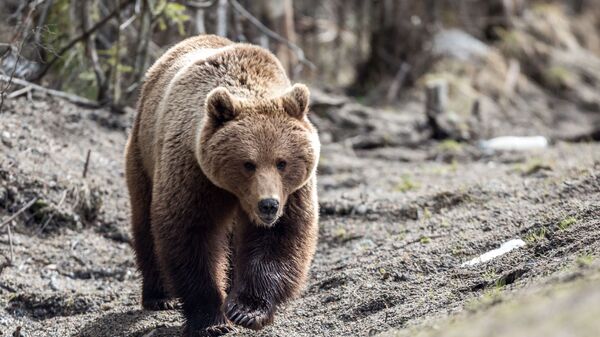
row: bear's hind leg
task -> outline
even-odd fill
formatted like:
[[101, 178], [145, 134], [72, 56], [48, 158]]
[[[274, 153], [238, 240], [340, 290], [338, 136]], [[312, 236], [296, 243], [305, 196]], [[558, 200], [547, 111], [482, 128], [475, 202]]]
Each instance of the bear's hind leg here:
[[150, 212], [152, 190], [151, 181], [145, 173], [142, 166], [138, 151], [133, 144], [128, 144], [126, 159], [126, 178], [130, 196], [131, 210], [131, 216], [133, 239], [133, 245], [135, 252], [137, 265], [143, 277], [142, 284], [142, 308], [149, 310], [167, 310], [175, 308], [175, 303], [170, 296], [163, 285], [154, 250], [154, 241], [151, 233]]

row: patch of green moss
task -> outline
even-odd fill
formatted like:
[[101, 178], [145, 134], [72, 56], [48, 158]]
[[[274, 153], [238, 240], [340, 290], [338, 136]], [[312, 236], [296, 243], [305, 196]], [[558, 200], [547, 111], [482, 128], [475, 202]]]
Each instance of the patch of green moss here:
[[558, 226], [560, 230], [565, 230], [567, 229], [577, 222], [577, 220], [576, 218], [571, 216], [572, 217], [568, 217], [562, 220], [558, 223]]
[[413, 179], [408, 175], [404, 175], [403, 177], [402, 175], [402, 180], [396, 185], [395, 190], [395, 191], [400, 192], [405, 192], [419, 188], [420, 186], [417, 182], [413, 181]]
[[427, 244], [431, 242], [431, 238], [426, 236], [422, 236], [419, 241], [422, 244]]
[[573, 75], [567, 68], [560, 66], [554, 66], [549, 67], [542, 72], [543, 81], [551, 88], [558, 89], [562, 88], [569, 87], [573, 80]]
[[439, 143], [438, 148], [440, 151], [449, 152], [456, 152], [460, 151], [463, 147], [463, 145], [457, 141], [452, 139], [448, 139]]
[[547, 227], [543, 227], [531, 233], [525, 237], [525, 241], [528, 243], [534, 243], [542, 241], [546, 238], [547, 232]]
[[594, 260], [594, 256], [589, 254], [585, 254], [578, 257], [577, 256], [576, 262], [579, 267], [586, 267], [591, 266]]

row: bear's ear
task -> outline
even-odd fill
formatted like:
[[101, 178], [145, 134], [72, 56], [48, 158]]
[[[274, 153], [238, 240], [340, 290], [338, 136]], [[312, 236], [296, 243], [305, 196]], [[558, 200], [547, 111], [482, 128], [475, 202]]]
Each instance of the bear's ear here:
[[231, 93], [225, 88], [219, 87], [212, 90], [207, 96], [205, 104], [205, 111], [213, 120], [219, 124], [222, 124], [233, 119], [237, 116], [239, 109], [237, 99], [231, 95]]
[[293, 117], [299, 119], [301, 119], [307, 114], [310, 93], [308, 88], [303, 84], [294, 84], [291, 89], [282, 96], [283, 107], [288, 114]]

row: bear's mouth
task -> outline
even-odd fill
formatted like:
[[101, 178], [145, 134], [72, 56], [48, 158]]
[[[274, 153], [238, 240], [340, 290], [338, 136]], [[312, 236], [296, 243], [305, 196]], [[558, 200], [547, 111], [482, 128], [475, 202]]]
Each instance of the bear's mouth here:
[[260, 215], [259, 217], [261, 222], [266, 226], [270, 226], [274, 224], [276, 221], [278, 217], [275, 215]]

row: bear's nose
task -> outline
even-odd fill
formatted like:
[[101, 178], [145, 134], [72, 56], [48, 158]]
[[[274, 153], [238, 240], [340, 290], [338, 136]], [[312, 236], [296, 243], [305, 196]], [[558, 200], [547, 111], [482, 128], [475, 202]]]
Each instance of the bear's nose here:
[[277, 199], [271, 198], [266, 198], [268, 199], [263, 199], [259, 201], [258, 206], [259, 211], [261, 214], [271, 216], [276, 214], [279, 206], [279, 203]]

